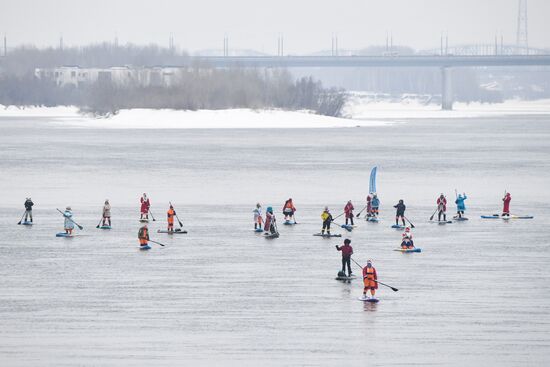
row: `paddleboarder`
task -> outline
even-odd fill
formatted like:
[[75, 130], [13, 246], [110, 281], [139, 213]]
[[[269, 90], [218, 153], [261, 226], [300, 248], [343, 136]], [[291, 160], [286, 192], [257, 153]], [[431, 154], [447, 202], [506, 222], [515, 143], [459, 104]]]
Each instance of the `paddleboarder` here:
[[344, 245], [342, 246], [335, 245], [337, 251], [341, 251], [342, 255], [342, 273], [346, 274], [345, 273], [346, 266], [347, 266], [348, 272], [348, 277], [351, 277], [352, 273], [351, 268], [351, 256], [353, 253], [353, 249], [351, 245], [350, 246], [351, 240], [349, 239], [345, 239], [344, 241]]
[[263, 228], [262, 227], [263, 220], [262, 213], [262, 209], [260, 203], [257, 203], [255, 209], [253, 210], [254, 218], [254, 228], [255, 230]]
[[467, 197], [465, 193], [461, 194], [458, 194], [457, 199], [456, 197], [455, 203], [457, 206], [457, 214], [458, 218], [462, 218], [462, 217], [465, 213], [466, 208], [465, 205], [464, 201], [468, 198]]
[[[363, 296], [365, 298], [374, 298], [375, 293], [378, 288], [377, 277], [376, 269], [373, 266], [371, 260], [367, 260], [367, 265], [363, 269], [363, 281], [364, 285]], [[369, 290], [371, 294], [371, 297], [368, 296], [367, 293]]]
[[140, 245], [141, 248], [148, 247], [148, 241], [150, 240], [149, 235], [148, 225], [146, 224], [145, 224], [139, 229], [138, 233], [138, 237]]
[[510, 215], [510, 207], [511, 195], [508, 191], [503, 198], [502, 200], [503, 202], [503, 206], [502, 217], [506, 216], [507, 217], [511, 216]]
[[148, 215], [150, 206], [150, 201], [145, 192], [141, 198], [140, 197], [141, 207], [140, 209], [141, 215], [140, 219], [148, 219]]
[[441, 216], [443, 216], [445, 222], [446, 220], [446, 206], [447, 202], [446, 198], [443, 193], [441, 193], [436, 202], [437, 203], [438, 217], [438, 221], [441, 221]]
[[371, 216], [373, 217], [377, 217], [379, 213], [379, 209], [380, 201], [376, 193], [373, 193], [372, 199], [371, 202], [372, 209]]
[[272, 234], [272, 235], [277, 233], [276, 226], [276, 220], [272, 207], [268, 207], [266, 211], [266, 216], [265, 223], [264, 227], [265, 235]]
[[406, 205], [405, 205], [403, 200], [401, 198], [398, 203], [392, 207], [396, 208], [396, 216], [395, 218], [396, 222], [396, 226], [400, 225], [399, 224], [399, 219], [403, 220], [402, 221], [403, 226], [405, 226], [406, 225], [404, 217], [405, 212], [406, 208]]
[[325, 206], [323, 213], [321, 214], [322, 224], [322, 229], [321, 234], [324, 234], [326, 229], [327, 234], [330, 235], [330, 227], [333, 220], [333, 218], [329, 210], [328, 206]]
[[176, 213], [172, 205], [170, 203], [169, 209], [167, 212], [167, 231], [171, 233], [174, 232], [174, 218], [176, 215]]
[[289, 198], [285, 203], [283, 207], [283, 212], [285, 221], [289, 221], [294, 218], [294, 214], [296, 210], [296, 208], [294, 207], [292, 198]]
[[103, 209], [102, 212], [102, 226], [111, 226], [111, 207], [108, 199], [106, 199], [104, 203]]
[[406, 227], [404, 233], [402, 234], [402, 238], [403, 240], [408, 238], [412, 240], [413, 236], [410, 227]]
[[350, 221], [351, 224], [353, 227], [354, 223], [353, 219], [354, 215], [353, 213], [354, 207], [351, 200], [349, 200], [345, 206], [344, 208], [345, 218], [345, 224], [348, 225], [348, 221]]
[[31, 198], [26, 198], [24, 205], [25, 206], [25, 210], [24, 221], [27, 222], [28, 220], [29, 218], [31, 223], [33, 222], [32, 212], [32, 208], [34, 204]]
[[71, 207], [67, 205], [65, 212], [63, 213], [64, 219], [64, 229], [66, 234], [71, 235], [75, 225], [73, 221], [71, 220], [72, 216], [73, 216]]
[[368, 195], [366, 199], [367, 203], [367, 208], [366, 206], [367, 213], [367, 217], [371, 217], [372, 215], [372, 199], [371, 195]]

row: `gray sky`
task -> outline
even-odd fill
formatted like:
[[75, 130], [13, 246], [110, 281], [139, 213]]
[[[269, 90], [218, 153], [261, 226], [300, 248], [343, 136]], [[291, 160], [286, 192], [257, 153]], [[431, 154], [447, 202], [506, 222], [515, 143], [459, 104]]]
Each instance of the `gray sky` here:
[[[505, 42], [515, 43], [518, 0], [274, 0], [201, 0], [197, 1], [155, 0], [0, 0], [0, 32], [6, 33], [10, 45], [19, 44], [56, 45], [62, 33], [66, 45], [75, 45], [114, 39], [116, 33], [120, 43], [129, 42], [143, 44], [154, 42], [166, 45], [172, 32], [177, 46], [192, 51], [204, 49], [221, 48], [224, 35], [228, 34], [231, 48], [249, 48], [276, 54], [278, 33], [283, 33], [285, 40], [285, 54], [299, 54], [330, 48], [332, 34], [338, 34], [340, 48], [360, 48], [365, 46], [385, 43], [386, 31], [393, 32], [394, 44], [409, 45], [418, 49], [438, 47], [441, 30], [448, 32], [450, 44], [493, 42], [495, 33], [503, 34]], [[529, 44], [535, 47], [550, 47], [550, 0], [528, 0]]]

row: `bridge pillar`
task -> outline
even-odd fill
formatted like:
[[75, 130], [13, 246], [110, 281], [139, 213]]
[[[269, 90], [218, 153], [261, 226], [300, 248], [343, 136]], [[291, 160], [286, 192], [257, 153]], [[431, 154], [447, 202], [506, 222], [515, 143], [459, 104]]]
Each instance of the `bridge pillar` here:
[[442, 98], [442, 110], [452, 110], [453, 102], [452, 84], [451, 75], [451, 69], [447, 67], [441, 67], [442, 75], [442, 94], [441, 92]]

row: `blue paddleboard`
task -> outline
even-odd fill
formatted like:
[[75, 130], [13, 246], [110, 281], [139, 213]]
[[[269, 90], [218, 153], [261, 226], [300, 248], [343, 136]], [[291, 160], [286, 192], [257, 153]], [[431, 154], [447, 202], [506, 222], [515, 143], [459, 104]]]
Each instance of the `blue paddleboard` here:
[[57, 232], [56, 237], [73, 237], [74, 235], [63, 232], [59, 233], [58, 234]]
[[99, 229], [110, 229], [113, 227], [109, 226], [100, 226]]
[[22, 224], [20, 225], [32, 226], [33, 224], [33, 222], [25, 221], [24, 221], [20, 223]]
[[148, 245], [144, 245], [146, 246], [140, 246], [140, 250], [144, 250], [143, 251], [151, 249], [152, 248]]
[[419, 253], [421, 252], [421, 248], [408, 249], [404, 249], [400, 248], [398, 249], [394, 249], [394, 251], [398, 251], [404, 253]]
[[364, 302], [375, 303], [379, 302], [379, 300], [375, 298], [360, 297], [357, 299]]
[[395, 225], [395, 224], [391, 226], [391, 228], [398, 229], [405, 229], [405, 226], [399, 225]]

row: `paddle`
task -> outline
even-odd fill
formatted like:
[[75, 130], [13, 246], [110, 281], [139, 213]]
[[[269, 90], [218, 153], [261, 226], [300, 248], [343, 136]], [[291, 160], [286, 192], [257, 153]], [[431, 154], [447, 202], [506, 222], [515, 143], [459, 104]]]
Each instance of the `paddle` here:
[[345, 214], [345, 212], [342, 213], [335, 217], [333, 217], [332, 221], [333, 221], [338, 218]]
[[72, 218], [65, 216], [64, 212], [63, 212], [57, 208], [55, 209], [60, 212], [64, 217], [68, 219], [73, 223], [81, 230], [83, 229], [83, 226], [82, 226], [75, 222]]
[[[398, 289], [389, 285], [384, 283], [377, 280], [371, 279], [374, 281], [391, 289], [395, 292], [399, 291], [398, 290]], [[354, 259], [350, 257], [350, 258], [356, 265], [362, 269], [364, 268], [354, 260]]]
[[103, 219], [103, 217], [102, 217], [99, 222], [96, 226], [96, 228], [99, 228], [101, 223], [102, 223]]
[[295, 217], [295, 214], [293, 214], [294, 222], [294, 224], [298, 224]]
[[364, 208], [360, 210], [358, 214], [357, 213], [356, 217], [359, 218], [361, 213], [368, 207], [366, 205]]
[[151, 240], [148, 240], [148, 241], [159, 245], [164, 247], [165, 245], [159, 242]]
[[[178, 214], [175, 214], [176, 218], [178, 221], [180, 228], [184, 227], [183, 226], [183, 225], [178, 216], [176, 215]], [[174, 207], [173, 206], [171, 203], [172, 202], [169, 202], [170, 206]]]
[[150, 210], [149, 208], [148, 213], [151, 214], [152, 220], [155, 221], [157, 220], [155, 219], [153, 214]]
[[414, 224], [406, 217], [404, 215], [403, 217], [411, 226], [411, 228], [415, 228]]
[[436, 208], [436, 209], [432, 215], [431, 215], [429, 219], [430, 221], [433, 220], [434, 217], [439, 208]]
[[20, 221], [16, 224], [21, 225], [21, 223], [26, 213], [26, 209], [22, 216], [20, 220]]

